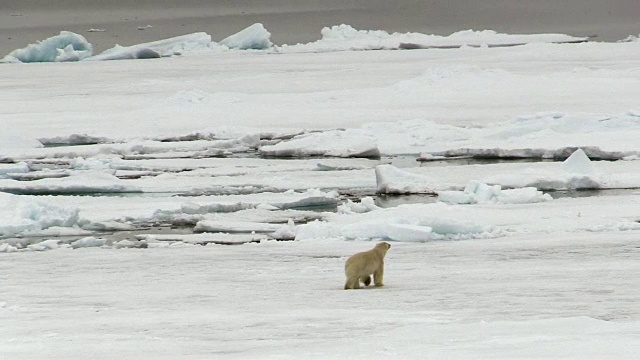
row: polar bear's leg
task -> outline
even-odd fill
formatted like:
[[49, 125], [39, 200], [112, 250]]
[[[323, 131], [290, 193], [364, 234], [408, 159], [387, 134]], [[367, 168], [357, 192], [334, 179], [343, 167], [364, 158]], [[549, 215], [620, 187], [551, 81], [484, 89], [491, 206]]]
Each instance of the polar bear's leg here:
[[360, 282], [361, 280], [365, 286], [369, 286], [371, 283], [371, 279], [370, 275], [367, 275], [360, 278]]
[[384, 263], [381, 263], [379, 268], [375, 271], [373, 275], [374, 277], [374, 283], [376, 287], [382, 287], [383, 285]]
[[344, 289], [358, 289], [360, 288], [359, 279], [358, 277], [353, 278], [352, 276], [352, 278], [348, 278], [345, 284]]

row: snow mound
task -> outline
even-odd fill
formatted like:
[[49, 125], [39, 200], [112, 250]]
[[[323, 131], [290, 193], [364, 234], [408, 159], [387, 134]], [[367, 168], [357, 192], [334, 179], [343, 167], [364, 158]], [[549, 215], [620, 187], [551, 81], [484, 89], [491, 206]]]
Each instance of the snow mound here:
[[503, 190], [500, 185], [495, 185], [491, 186], [478, 181], [470, 181], [463, 191], [442, 191], [438, 192], [439, 200], [446, 203], [457, 204], [501, 203], [508, 204], [519, 204], [543, 202], [553, 200], [549, 194], [545, 194], [533, 187]]
[[264, 27], [262, 23], [256, 23], [222, 40], [219, 44], [228, 47], [229, 49], [242, 50], [254, 49], [257, 50], [262, 50], [270, 48], [272, 44], [270, 40], [271, 35]]
[[392, 165], [385, 164], [387, 165], [380, 165], [375, 168], [377, 192], [383, 194], [411, 194], [409, 193], [431, 194], [435, 193], [434, 189], [436, 185], [433, 180], [423, 175], [415, 174], [405, 170], [400, 169]]
[[343, 24], [330, 27], [326, 27], [321, 30], [322, 39], [314, 42], [281, 47], [285, 51], [302, 51], [319, 52], [334, 51], [412, 49], [427, 48], [455, 48], [465, 46], [479, 47], [484, 46], [511, 46], [532, 43], [558, 43], [583, 42], [589, 38], [577, 37], [561, 34], [525, 34], [515, 35], [498, 33], [492, 30], [475, 31], [471, 30], [460, 31], [447, 36], [430, 35], [419, 33], [390, 33], [380, 30], [358, 30], [349, 25]]
[[212, 45], [211, 36], [203, 32], [199, 32], [146, 43], [125, 47], [118, 45], [86, 60], [112, 60], [135, 59], [154, 58], [178, 55], [190, 52], [195, 52], [212, 49]]
[[259, 149], [260, 153], [265, 156], [282, 157], [302, 157], [313, 156], [350, 157], [355, 157], [378, 158], [380, 155], [375, 138], [364, 134], [353, 131], [332, 130], [324, 132], [301, 135], [287, 141], [283, 141], [275, 145], [263, 146]]
[[40, 62], [56, 62], [79, 61], [90, 57], [93, 52], [93, 46], [81, 35], [67, 31], [63, 31], [58, 35], [54, 36], [41, 41], [35, 44], [31, 44], [24, 48], [14, 50], [3, 58], [1, 62], [25, 63]]
[[79, 210], [61, 207], [41, 202], [28, 197], [19, 196], [0, 192], [0, 237], [12, 236], [29, 231], [37, 231], [57, 226], [62, 227], [70, 227], [76, 225], [79, 219]]

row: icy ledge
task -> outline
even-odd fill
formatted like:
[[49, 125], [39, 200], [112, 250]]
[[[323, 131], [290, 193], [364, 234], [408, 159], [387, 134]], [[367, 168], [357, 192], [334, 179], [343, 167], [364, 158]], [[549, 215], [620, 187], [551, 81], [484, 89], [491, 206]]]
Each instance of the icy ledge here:
[[321, 30], [322, 38], [314, 42], [280, 47], [280, 51], [289, 52], [319, 52], [365, 50], [423, 49], [434, 48], [456, 48], [464, 46], [478, 47], [485, 46], [489, 47], [522, 45], [532, 43], [571, 43], [588, 41], [588, 37], [577, 37], [561, 34], [504, 34], [489, 30], [478, 31], [470, 30], [459, 31], [447, 36], [431, 35], [419, 33], [390, 33], [380, 30], [358, 30], [349, 25], [343, 24], [325, 28]]

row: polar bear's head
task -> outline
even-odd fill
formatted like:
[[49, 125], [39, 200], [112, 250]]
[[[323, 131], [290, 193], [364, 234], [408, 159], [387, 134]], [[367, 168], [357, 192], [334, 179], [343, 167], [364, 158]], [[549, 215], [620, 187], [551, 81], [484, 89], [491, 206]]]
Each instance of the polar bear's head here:
[[379, 242], [374, 248], [382, 251], [386, 253], [386, 252], [391, 246], [389, 243], [385, 242]]

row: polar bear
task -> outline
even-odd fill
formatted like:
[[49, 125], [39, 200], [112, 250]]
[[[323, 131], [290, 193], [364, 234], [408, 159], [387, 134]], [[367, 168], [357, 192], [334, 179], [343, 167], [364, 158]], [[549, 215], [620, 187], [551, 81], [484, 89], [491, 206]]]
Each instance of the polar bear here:
[[344, 289], [359, 289], [361, 280], [366, 287], [371, 283], [371, 279], [370, 275], [373, 274], [374, 283], [377, 288], [383, 286], [384, 258], [391, 245], [386, 242], [380, 242], [371, 250], [355, 254], [348, 258], [345, 265], [345, 273], [347, 278]]

